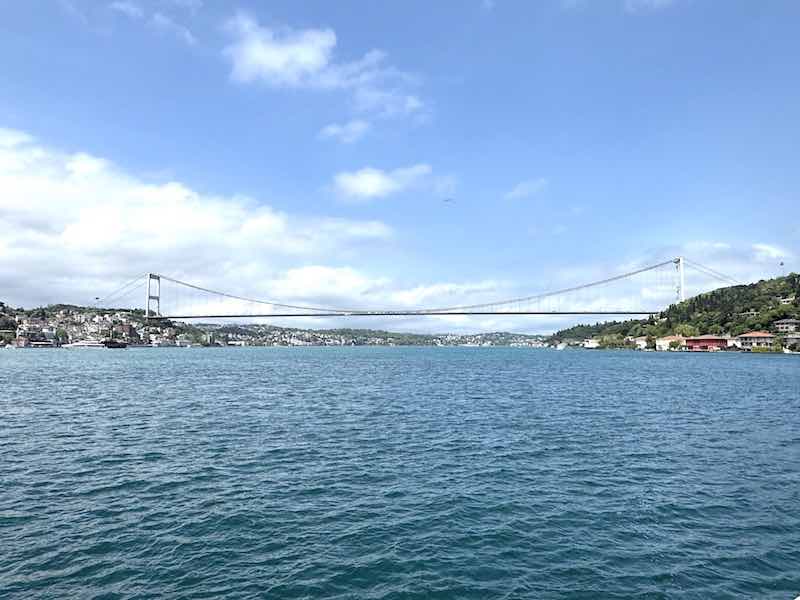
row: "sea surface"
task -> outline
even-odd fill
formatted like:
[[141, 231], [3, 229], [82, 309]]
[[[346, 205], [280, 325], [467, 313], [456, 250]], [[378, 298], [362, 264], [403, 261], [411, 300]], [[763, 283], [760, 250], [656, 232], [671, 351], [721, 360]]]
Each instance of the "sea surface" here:
[[800, 594], [800, 356], [533, 350], [522, 348], [358, 348], [131, 349], [127, 350], [0, 350], [0, 598], [339, 598], [343, 599], [502, 598], [745, 598], [791, 600]]

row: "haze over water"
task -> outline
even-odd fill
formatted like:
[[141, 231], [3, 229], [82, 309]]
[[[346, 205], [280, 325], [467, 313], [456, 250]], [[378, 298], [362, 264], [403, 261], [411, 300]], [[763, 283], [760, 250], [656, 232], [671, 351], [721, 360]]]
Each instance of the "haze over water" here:
[[793, 598], [800, 594], [800, 366], [797, 356], [554, 351], [512, 348], [251, 348], [234, 350], [10, 351], [0, 352], [0, 596], [7, 598], [538, 598]]

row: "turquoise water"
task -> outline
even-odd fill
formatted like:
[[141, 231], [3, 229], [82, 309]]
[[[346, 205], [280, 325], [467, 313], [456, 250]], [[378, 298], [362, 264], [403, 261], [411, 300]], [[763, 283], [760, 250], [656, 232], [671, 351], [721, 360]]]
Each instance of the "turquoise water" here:
[[0, 350], [0, 598], [31, 598], [760, 598], [791, 599], [800, 594], [800, 357], [458, 348], [250, 348], [246, 349]]

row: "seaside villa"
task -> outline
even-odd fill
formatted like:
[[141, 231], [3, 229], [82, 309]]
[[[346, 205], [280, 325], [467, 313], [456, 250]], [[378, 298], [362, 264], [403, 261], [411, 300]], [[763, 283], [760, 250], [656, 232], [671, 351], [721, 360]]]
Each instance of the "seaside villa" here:
[[741, 345], [741, 349], [750, 351], [756, 348], [770, 348], [774, 345], [775, 337], [773, 334], [763, 331], [751, 331], [737, 337]]
[[775, 321], [773, 324], [775, 328], [778, 332], [785, 333], [792, 333], [797, 332], [800, 328], [800, 320], [796, 319], [788, 318]]
[[703, 335], [686, 338], [685, 343], [686, 348], [691, 351], [713, 351], [724, 350], [728, 348], [730, 344], [730, 340], [729, 336], [710, 334]]

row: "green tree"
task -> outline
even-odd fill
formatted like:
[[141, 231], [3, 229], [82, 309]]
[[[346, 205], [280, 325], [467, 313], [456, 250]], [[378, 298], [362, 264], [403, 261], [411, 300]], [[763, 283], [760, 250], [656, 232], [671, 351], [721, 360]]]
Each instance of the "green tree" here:
[[698, 336], [699, 332], [698, 328], [694, 326], [687, 323], [681, 323], [676, 325], [674, 330], [676, 335], [680, 335], [684, 337], [689, 337]]

